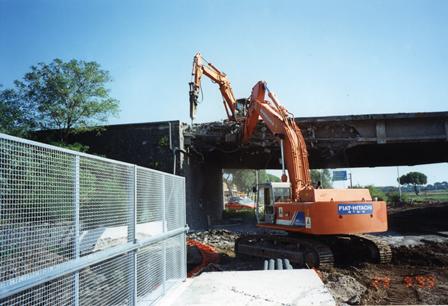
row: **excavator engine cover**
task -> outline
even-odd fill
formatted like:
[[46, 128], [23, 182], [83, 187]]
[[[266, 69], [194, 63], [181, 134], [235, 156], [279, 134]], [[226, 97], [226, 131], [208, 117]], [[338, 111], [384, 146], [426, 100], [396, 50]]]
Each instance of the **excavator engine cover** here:
[[279, 202], [274, 204], [274, 217], [272, 223], [262, 223], [258, 224], [259, 227], [302, 233], [318, 235], [324, 235], [370, 233], [381, 232], [387, 231], [387, 210], [386, 203], [382, 201], [329, 201], [327, 202]]

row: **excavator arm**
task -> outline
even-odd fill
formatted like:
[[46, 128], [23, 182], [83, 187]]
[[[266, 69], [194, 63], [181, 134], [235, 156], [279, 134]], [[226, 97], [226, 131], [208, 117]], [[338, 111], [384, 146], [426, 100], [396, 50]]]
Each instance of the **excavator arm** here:
[[[194, 56], [192, 75], [194, 79], [190, 83], [190, 116], [193, 121], [195, 117], [201, 85], [201, 79], [204, 74], [218, 85], [222, 96], [225, 109], [229, 120], [237, 122], [241, 124], [242, 143], [247, 143], [250, 139], [258, 122], [260, 116], [273, 134], [280, 139], [282, 156], [283, 175], [282, 180], [287, 181], [285, 167], [289, 171], [292, 193], [292, 200], [300, 200], [300, 191], [307, 189], [312, 188], [308, 160], [308, 155], [306, 145], [301, 132], [294, 119], [284, 107], [280, 105], [274, 94], [269, 91], [265, 82], [260, 81], [253, 88], [249, 102], [245, 99], [239, 100], [235, 99], [230, 83], [226, 75], [213, 65], [205, 61], [199, 52]], [[266, 96], [271, 100], [265, 100]]]
[[221, 72], [220, 70], [210, 63], [206, 63], [200, 53], [197, 53], [194, 58], [193, 63], [193, 68], [192, 72], [193, 80], [189, 83], [190, 87], [190, 117], [193, 121], [196, 115], [196, 110], [198, 103], [199, 94], [201, 86], [201, 79], [204, 74], [206, 76], [214, 82], [218, 84], [223, 99], [223, 103], [229, 120], [236, 121], [237, 103], [235, 98], [229, 81], [225, 73]]
[[[300, 192], [305, 189], [312, 188], [311, 182], [307, 148], [302, 134], [293, 117], [278, 101], [274, 94], [270, 92], [265, 82], [260, 81], [253, 87], [250, 99], [248, 112], [242, 128], [242, 142], [247, 143], [250, 139], [261, 116], [266, 125], [276, 137], [280, 139], [282, 155], [282, 162], [284, 159], [282, 181], [286, 181], [285, 164], [290, 176], [292, 195], [292, 200], [296, 201], [300, 199]], [[265, 100], [266, 93], [270, 100]]]

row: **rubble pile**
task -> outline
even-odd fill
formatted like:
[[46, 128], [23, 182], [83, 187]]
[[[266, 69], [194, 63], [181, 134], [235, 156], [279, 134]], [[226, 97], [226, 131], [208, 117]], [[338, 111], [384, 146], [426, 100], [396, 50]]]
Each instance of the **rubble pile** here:
[[235, 240], [239, 238], [240, 234], [223, 229], [213, 229], [208, 231], [198, 232], [193, 232], [188, 234], [188, 239], [192, 239], [211, 246], [218, 250], [220, 252], [230, 256], [234, 254], [234, 246]]
[[328, 272], [322, 271], [323, 279], [325, 284], [332, 294], [335, 299], [340, 303], [355, 304], [360, 304], [362, 296], [366, 292], [367, 288], [359, 282], [353, 277], [348, 275], [345, 275], [339, 272]]

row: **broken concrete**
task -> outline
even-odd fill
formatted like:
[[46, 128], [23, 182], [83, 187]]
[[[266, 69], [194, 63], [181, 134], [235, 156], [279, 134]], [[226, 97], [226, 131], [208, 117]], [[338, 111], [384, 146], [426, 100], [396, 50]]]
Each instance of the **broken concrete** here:
[[[332, 272], [334, 273], [329, 274], [327, 280], [326, 285], [338, 303], [344, 303], [352, 305], [355, 304], [359, 304], [364, 293], [366, 292], [367, 288], [356, 280], [354, 277], [336, 272]], [[325, 273], [324, 271], [320, 273]]]

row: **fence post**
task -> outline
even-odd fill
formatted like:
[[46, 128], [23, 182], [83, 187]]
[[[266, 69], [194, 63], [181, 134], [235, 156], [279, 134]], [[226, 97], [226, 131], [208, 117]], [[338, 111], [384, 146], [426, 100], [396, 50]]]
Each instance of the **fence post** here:
[[[187, 254], [188, 250], [187, 245], [187, 233], [189, 232], [185, 232], [183, 235], [184, 250], [183, 263], [182, 262], [183, 268], [183, 281], [186, 281], [187, 277]], [[182, 223], [184, 227], [186, 226], [188, 227], [186, 220], [186, 209], [185, 205], [183, 205], [182, 214]], [[184, 196], [183, 201], [184, 204], [186, 200], [185, 197], [185, 188], [186, 190], [185, 183], [185, 179], [183, 179], [182, 182], [182, 191]]]
[[[166, 212], [166, 190], [165, 179], [165, 175], [163, 175], [162, 178], [162, 188], [163, 192], [162, 203], [162, 218], [163, 232], [167, 232]], [[163, 284], [163, 295], [165, 295], [166, 291], [166, 256], [166, 241], [168, 240], [164, 240], [163, 243], [163, 252], [162, 256], [163, 260]]]
[[[74, 255], [75, 259], [79, 259], [80, 255], [80, 156], [75, 154], [74, 171], [74, 230], [75, 237], [74, 242]], [[74, 273], [74, 305], [77, 306], [79, 305], [79, 270]]]
[[[137, 167], [135, 164], [133, 167], [133, 176], [131, 182], [129, 207], [129, 214], [128, 229], [129, 233], [128, 237], [128, 241], [134, 244], [136, 243], [137, 209]], [[134, 250], [129, 253], [130, 258], [129, 267], [130, 272], [129, 279], [129, 295], [130, 305], [137, 305], [137, 250]]]

